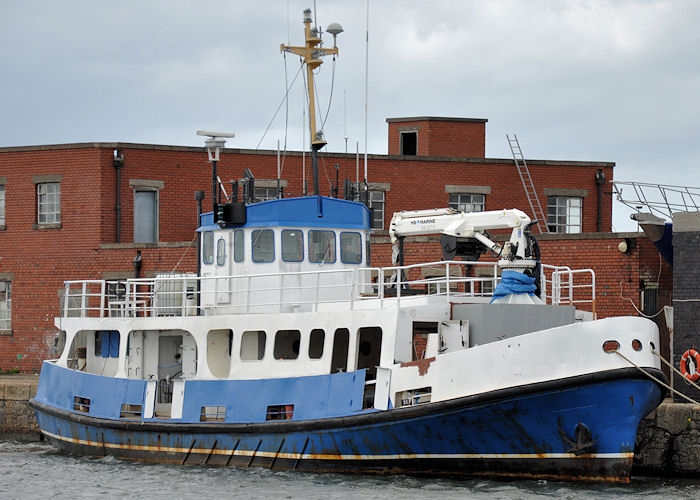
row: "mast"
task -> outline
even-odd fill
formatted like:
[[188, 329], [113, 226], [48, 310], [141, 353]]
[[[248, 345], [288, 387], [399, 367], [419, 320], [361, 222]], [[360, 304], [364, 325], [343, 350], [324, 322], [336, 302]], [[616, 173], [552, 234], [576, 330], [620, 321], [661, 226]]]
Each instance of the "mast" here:
[[321, 58], [328, 55], [338, 55], [338, 50], [335, 44], [337, 34], [344, 30], [337, 22], [330, 25], [326, 31], [334, 36], [334, 47], [329, 49], [318, 46], [322, 43], [320, 31], [315, 27], [311, 27], [312, 18], [310, 9], [305, 9], [303, 21], [305, 28], [305, 46], [280, 45], [280, 50], [299, 55], [306, 66], [309, 103], [309, 123], [311, 146], [314, 195], [320, 195], [317, 152], [327, 144], [321, 131], [316, 129], [316, 119], [313, 70], [323, 63]]

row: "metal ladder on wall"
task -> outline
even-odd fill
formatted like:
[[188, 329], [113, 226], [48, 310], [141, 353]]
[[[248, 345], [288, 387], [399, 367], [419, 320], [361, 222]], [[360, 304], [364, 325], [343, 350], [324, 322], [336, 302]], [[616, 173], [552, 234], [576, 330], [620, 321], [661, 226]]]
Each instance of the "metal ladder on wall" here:
[[537, 226], [540, 234], [548, 233], [549, 231], [546, 221], [546, 217], [543, 211], [536, 191], [525, 159], [523, 155], [516, 135], [514, 133], [512, 140], [507, 133], [506, 135], [517, 170], [527, 197], [533, 217], [537, 220]]

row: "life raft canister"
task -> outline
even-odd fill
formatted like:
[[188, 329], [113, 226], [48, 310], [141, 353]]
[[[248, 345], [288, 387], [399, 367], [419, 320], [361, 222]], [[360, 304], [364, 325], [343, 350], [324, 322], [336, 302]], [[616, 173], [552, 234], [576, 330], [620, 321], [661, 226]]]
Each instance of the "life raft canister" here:
[[[680, 370], [682, 375], [687, 379], [693, 381], [697, 381], [700, 377], [700, 353], [693, 349], [688, 349], [682, 356], [680, 362]], [[695, 369], [693, 373], [690, 373], [688, 369], [688, 363], [692, 357], [695, 365]]]

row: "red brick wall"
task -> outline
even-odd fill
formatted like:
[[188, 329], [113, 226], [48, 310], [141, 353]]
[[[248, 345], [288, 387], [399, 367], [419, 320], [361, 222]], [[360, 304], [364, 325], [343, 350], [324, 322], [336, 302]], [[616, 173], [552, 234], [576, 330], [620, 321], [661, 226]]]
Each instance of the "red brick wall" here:
[[411, 121], [389, 121], [388, 144], [388, 155], [400, 155], [400, 139], [401, 131], [408, 130], [417, 130], [417, 156], [437, 156], [471, 158], [485, 158], [485, 122], [480, 120], [472, 121], [448, 120], [441, 120], [437, 118]]

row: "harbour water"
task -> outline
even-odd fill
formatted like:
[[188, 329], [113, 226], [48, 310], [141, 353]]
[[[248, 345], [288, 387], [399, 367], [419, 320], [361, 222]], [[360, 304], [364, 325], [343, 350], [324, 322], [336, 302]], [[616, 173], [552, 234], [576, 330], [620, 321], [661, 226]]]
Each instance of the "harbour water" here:
[[151, 499], [208, 498], [239, 498], [370, 499], [400, 498], [443, 499], [449, 498], [502, 499], [564, 498], [573, 500], [614, 498], [675, 499], [696, 498], [700, 492], [700, 479], [667, 479], [635, 477], [630, 485], [582, 484], [531, 480], [511, 481], [431, 479], [402, 476], [378, 477], [374, 476], [277, 472], [256, 468], [220, 468], [137, 463], [120, 461], [112, 458], [94, 458], [72, 457], [61, 454], [45, 443], [0, 442], [0, 470], [3, 476], [0, 482], [0, 499], [83, 498], [147, 498]]

